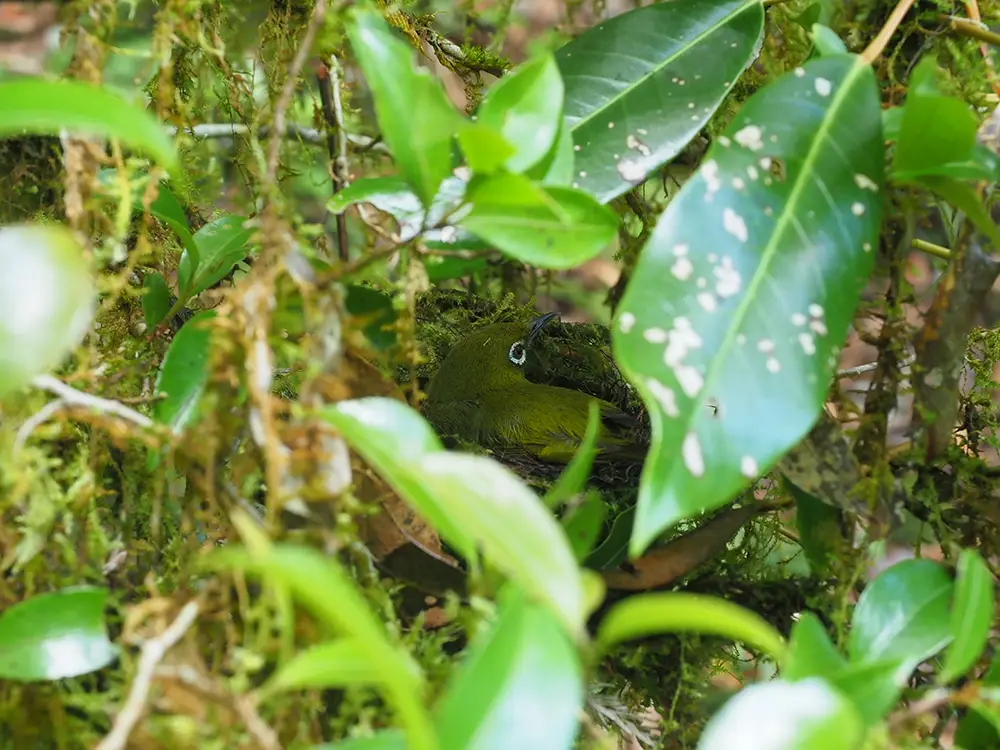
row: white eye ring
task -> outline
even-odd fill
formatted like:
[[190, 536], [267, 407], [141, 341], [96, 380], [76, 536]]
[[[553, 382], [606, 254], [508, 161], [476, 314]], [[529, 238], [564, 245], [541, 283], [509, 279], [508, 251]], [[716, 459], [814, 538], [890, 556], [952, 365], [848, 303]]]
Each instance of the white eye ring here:
[[526, 360], [526, 352], [523, 341], [516, 341], [511, 347], [509, 351], [508, 358], [514, 364], [520, 366], [524, 364]]

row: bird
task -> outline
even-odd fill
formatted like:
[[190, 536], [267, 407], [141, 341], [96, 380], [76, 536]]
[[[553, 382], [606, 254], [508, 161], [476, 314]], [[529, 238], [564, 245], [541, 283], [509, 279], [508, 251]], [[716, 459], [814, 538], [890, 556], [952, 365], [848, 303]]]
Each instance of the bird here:
[[612, 403], [575, 389], [529, 382], [525, 374], [525, 365], [539, 333], [559, 313], [547, 313], [532, 320], [529, 324], [514, 322], [487, 325], [461, 339], [448, 353], [428, 386], [422, 413], [440, 434], [454, 436], [490, 448], [526, 453], [547, 463], [566, 463], [575, 455], [586, 434], [591, 403], [597, 403], [600, 415], [600, 426], [596, 446], [598, 460], [642, 461], [646, 447], [636, 443], [629, 433], [636, 428], [636, 420]]

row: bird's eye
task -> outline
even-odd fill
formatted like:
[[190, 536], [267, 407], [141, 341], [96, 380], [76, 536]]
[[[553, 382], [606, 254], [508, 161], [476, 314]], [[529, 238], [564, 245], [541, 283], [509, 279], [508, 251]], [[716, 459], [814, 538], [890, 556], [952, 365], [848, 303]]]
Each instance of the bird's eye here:
[[513, 364], [520, 366], [524, 364], [526, 360], [526, 351], [522, 341], [516, 341], [510, 348], [508, 357]]

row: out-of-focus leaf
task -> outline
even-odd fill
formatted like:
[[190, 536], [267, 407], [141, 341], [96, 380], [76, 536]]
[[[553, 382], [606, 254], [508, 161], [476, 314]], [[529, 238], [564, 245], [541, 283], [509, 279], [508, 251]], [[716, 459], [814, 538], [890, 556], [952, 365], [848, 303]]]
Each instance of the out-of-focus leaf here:
[[522, 172], [542, 160], [554, 145], [562, 120], [564, 86], [559, 70], [551, 53], [546, 53], [524, 63], [495, 83], [487, 92], [477, 111], [477, 121], [503, 136], [506, 142], [513, 145], [514, 151], [505, 161], [505, 165], [511, 172]]
[[505, 162], [515, 154], [515, 149], [501, 132], [483, 123], [469, 123], [458, 131], [458, 140], [467, 164], [476, 174], [492, 174], [504, 166]]
[[237, 263], [244, 259], [250, 250], [249, 243], [252, 232], [244, 227], [245, 218], [240, 216], [223, 216], [204, 226], [193, 235], [194, 242], [198, 249], [197, 266], [193, 261], [190, 253], [186, 249], [181, 256], [178, 269], [178, 293], [185, 298], [199, 294], [217, 283], [229, 273]]
[[424, 206], [429, 206], [452, 167], [452, 140], [463, 120], [449, 101], [440, 81], [427, 70], [415, 67], [412, 48], [394, 35], [379, 12], [366, 7], [355, 7], [347, 30], [352, 47], [373, 95], [376, 114], [384, 140], [392, 152], [401, 173], [405, 177]]
[[165, 396], [154, 403], [153, 418], [162, 423], [170, 425], [174, 433], [180, 433], [196, 419], [198, 404], [208, 383], [212, 332], [208, 322], [215, 317], [215, 312], [210, 310], [195, 315], [182, 326], [173, 339], [165, 355], [156, 380], [154, 391]]
[[757, 92], [716, 142], [700, 168], [668, 206], [642, 252], [620, 306], [613, 334], [615, 358], [647, 404], [652, 428], [651, 448], [643, 469], [630, 552], [635, 557], [666, 528], [685, 518], [722, 506], [776, 462], [809, 431], [821, 411], [839, 352], [872, 266], [882, 207], [883, 155], [878, 88], [870, 66], [854, 56], [831, 56], [817, 59]]
[[854, 706], [834, 688], [818, 677], [793, 683], [778, 680], [746, 687], [727, 702], [709, 722], [698, 743], [698, 750], [845, 750], [858, 750], [864, 735], [863, 725]]
[[778, 660], [784, 657], [786, 645], [780, 634], [758, 615], [744, 608], [720, 598], [705, 595], [669, 592], [643, 594], [630, 597], [617, 603], [602, 620], [597, 636], [598, 643], [605, 648], [620, 642], [661, 633], [690, 632], [716, 635], [738, 641], [759, 649]]
[[895, 706], [902, 692], [903, 682], [896, 675], [898, 663], [894, 658], [856, 663], [848, 663], [841, 669], [825, 678], [853, 702], [865, 726], [874, 726]]
[[831, 29], [827, 26], [818, 23], [811, 26], [811, 30], [814, 46], [814, 52], [819, 56], [827, 56], [847, 53], [847, 49], [840, 37]]
[[487, 258], [483, 256], [472, 258], [450, 257], [439, 255], [435, 255], [424, 258], [424, 264], [428, 279], [432, 283], [479, 274], [486, 270], [488, 262]]
[[755, 56], [763, 31], [764, 12], [760, 3], [743, 0], [677, 0], [648, 5], [603, 21], [555, 52], [565, 88], [565, 114], [575, 142], [575, 184], [605, 203], [643, 181], [648, 174], [677, 155], [705, 125]]
[[62, 80], [46, 80], [30, 77], [0, 83], [0, 137], [34, 134], [56, 136], [65, 131], [74, 134], [116, 138], [148, 155], [170, 170], [178, 168], [177, 156], [172, 143], [161, 124], [148, 112], [127, 102], [107, 89], [78, 81]]
[[[955, 747], [965, 750], [994, 750], [1000, 743], [1000, 711], [997, 707], [985, 703], [977, 702], [972, 705], [972, 710], [959, 720], [954, 737]], [[983, 686], [989, 688], [1000, 688], [1000, 651], [994, 654], [989, 668], [980, 681]]]
[[346, 290], [345, 307], [348, 313], [364, 320], [364, 331], [367, 338], [375, 348], [382, 350], [387, 349], [395, 345], [397, 339], [396, 332], [390, 328], [395, 321], [396, 317], [391, 298], [387, 295], [372, 288], [358, 285], [347, 285]]
[[840, 515], [837, 509], [823, 502], [800, 488], [792, 482], [786, 480], [785, 485], [796, 502], [796, 527], [798, 531], [800, 543], [810, 565], [821, 571], [835, 556], [838, 540], [841, 536], [840, 523]]
[[10, 607], [0, 614], [0, 679], [23, 681], [54, 680], [78, 676], [103, 668], [117, 656], [117, 648], [108, 640], [104, 620], [104, 607], [107, 595], [107, 589], [92, 587], [74, 587], [34, 596]]
[[994, 248], [1000, 248], [1000, 229], [992, 219], [976, 189], [968, 184], [964, 184], [948, 177], [931, 176], [919, 177], [916, 182], [942, 197], [965, 215], [990, 241]]
[[600, 417], [600, 412], [596, 402], [591, 402], [589, 411], [587, 428], [582, 442], [574, 455], [555, 483], [550, 488], [544, 498], [545, 504], [551, 508], [555, 508], [583, 490], [587, 483], [596, 453], [596, 444], [601, 424]]
[[988, 566], [979, 554], [974, 549], [964, 549], [959, 557], [954, 600], [951, 609], [951, 633], [953, 640], [945, 652], [944, 663], [938, 677], [940, 683], [948, 683], [961, 676], [976, 663], [986, 646], [993, 617], [995, 596], [993, 578]]
[[947, 572], [939, 564], [923, 559], [910, 559], [895, 564], [880, 573], [864, 590], [854, 611], [848, 642], [849, 655], [853, 662], [896, 661], [896, 681], [905, 681], [918, 664], [936, 654], [953, 639], [948, 608], [954, 585]]
[[560, 128], [556, 141], [548, 154], [537, 164], [526, 172], [527, 176], [537, 180], [545, 185], [569, 186], [573, 180], [575, 155], [572, 132], [564, 120]]
[[313, 646], [297, 653], [291, 660], [281, 666], [275, 674], [261, 690], [261, 694], [266, 696], [293, 690], [334, 688], [355, 685], [369, 685], [382, 683], [384, 679], [357, 639], [347, 637]]
[[594, 257], [611, 242], [617, 230], [618, 220], [615, 214], [582, 191], [558, 186], [540, 187], [522, 174], [501, 173], [472, 184], [467, 195], [471, 208], [457, 223], [511, 257], [539, 267], [561, 269], [574, 267]]
[[614, 568], [627, 558], [628, 548], [635, 516], [635, 508], [633, 506], [617, 515], [607, 536], [587, 558], [585, 562], [587, 566], [597, 570], [602, 570]]
[[58, 366], [82, 340], [90, 326], [95, 307], [97, 291], [92, 273], [79, 243], [68, 229], [60, 225], [37, 225], [25, 224], [0, 227], [0, 398], [27, 385], [32, 378]]
[[312, 750], [408, 750], [404, 734], [396, 729], [382, 731], [371, 737], [349, 739], [334, 743], [313, 746]]
[[496, 622], [488, 633], [472, 646], [463, 663], [448, 686], [435, 714], [442, 747], [457, 750], [533, 750], [548, 750], [571, 747], [577, 732], [578, 716], [583, 700], [583, 673], [577, 652], [564, 630], [546, 609], [531, 602], [518, 590], [502, 605]]
[[829, 677], [844, 667], [846, 662], [843, 656], [836, 650], [818, 617], [811, 612], [804, 612], [792, 628], [787, 660], [782, 670], [782, 677], [793, 682], [809, 677]]
[[580, 504], [570, 509], [562, 519], [562, 524], [575, 556], [577, 560], [582, 561], [590, 554], [601, 530], [607, 511], [607, 505], [601, 498], [599, 493], [593, 492], [588, 494]]
[[163, 320], [171, 308], [170, 292], [166, 281], [161, 274], [154, 272], [146, 276], [143, 283], [143, 294], [141, 302], [147, 328], [151, 330]]

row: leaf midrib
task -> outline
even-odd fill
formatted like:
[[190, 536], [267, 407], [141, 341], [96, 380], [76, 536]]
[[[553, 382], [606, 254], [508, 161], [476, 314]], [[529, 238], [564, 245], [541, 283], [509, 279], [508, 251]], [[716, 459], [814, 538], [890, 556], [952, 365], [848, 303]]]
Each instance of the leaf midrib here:
[[761, 0], [746, 0], [743, 5], [734, 10], [731, 14], [724, 19], [709, 27], [678, 49], [675, 54], [665, 58], [647, 73], [622, 90], [618, 95], [610, 99], [602, 106], [594, 110], [588, 115], [577, 120], [571, 128], [571, 132], [576, 130], [610, 108], [615, 103], [627, 96], [657, 74], [670, 63], [681, 57], [702, 41], [722, 27], [730, 23], [749, 10], [754, 6], [762, 6]]

